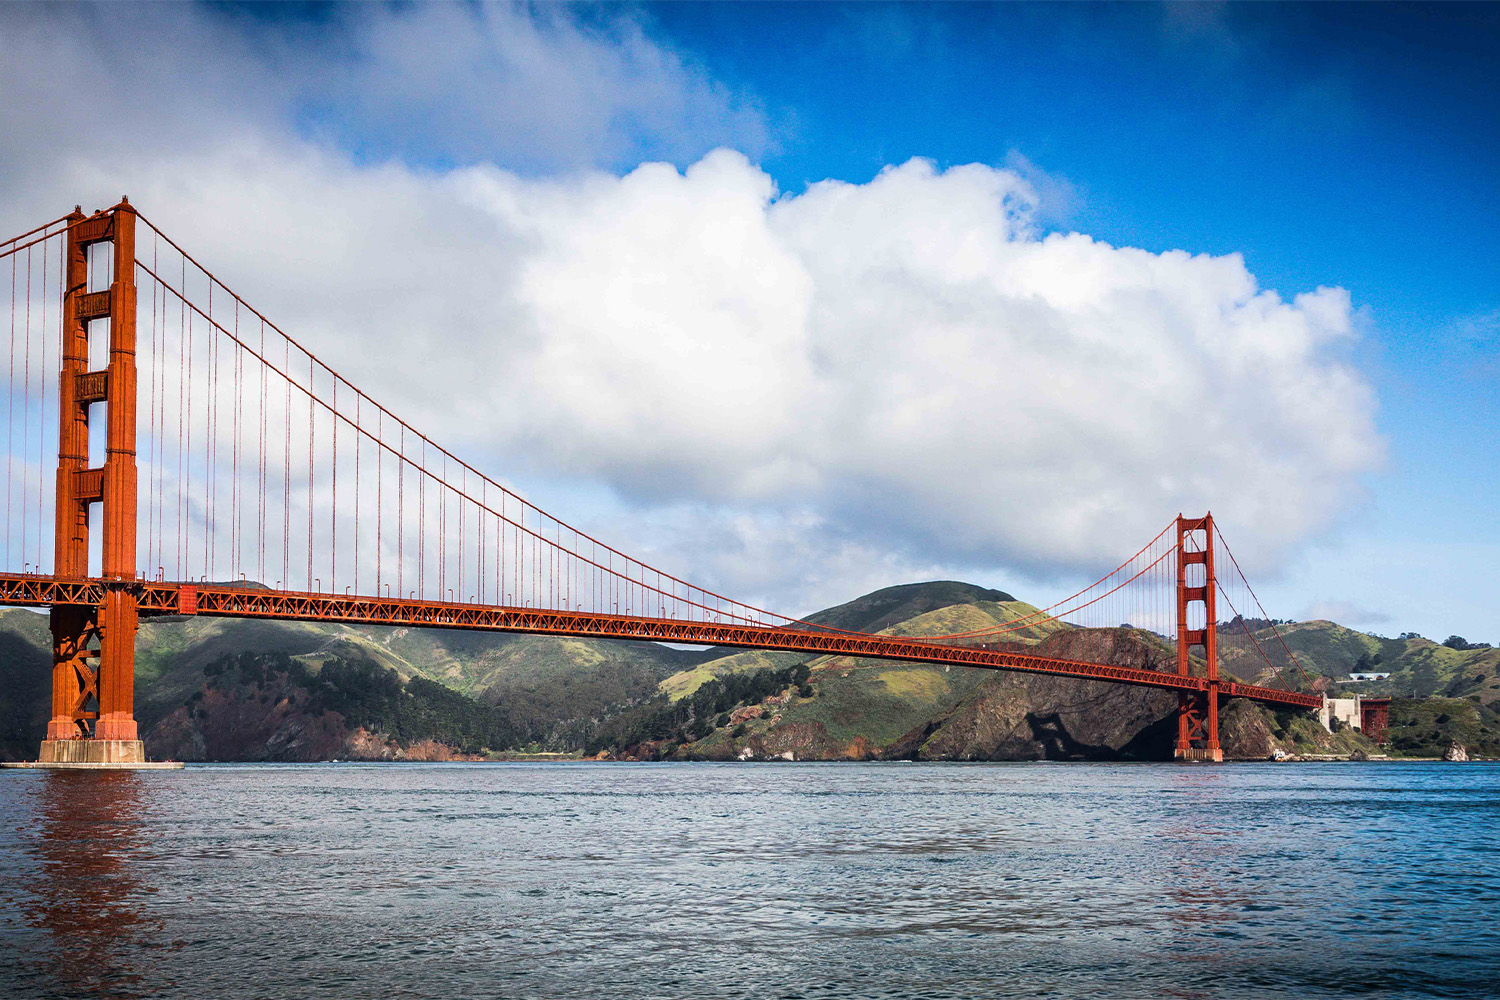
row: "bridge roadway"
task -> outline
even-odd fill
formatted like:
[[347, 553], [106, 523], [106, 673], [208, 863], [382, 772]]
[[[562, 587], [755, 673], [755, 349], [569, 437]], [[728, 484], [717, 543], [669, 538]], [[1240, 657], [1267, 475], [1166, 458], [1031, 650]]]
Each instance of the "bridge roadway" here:
[[[131, 581], [142, 617], [193, 615], [510, 632], [767, 649], [942, 664], [1069, 677], [1189, 692], [1206, 692], [1211, 684], [1205, 678], [1145, 669], [1055, 659], [1024, 653], [945, 644], [912, 638], [819, 631], [815, 625], [796, 628], [737, 623], [732, 624], [541, 609], [283, 591], [230, 586]], [[0, 574], [0, 605], [43, 607], [59, 604], [101, 605], [110, 582], [104, 579], [62, 580], [49, 576]], [[1320, 708], [1320, 697], [1226, 680], [1218, 682], [1221, 695], [1306, 710]]]

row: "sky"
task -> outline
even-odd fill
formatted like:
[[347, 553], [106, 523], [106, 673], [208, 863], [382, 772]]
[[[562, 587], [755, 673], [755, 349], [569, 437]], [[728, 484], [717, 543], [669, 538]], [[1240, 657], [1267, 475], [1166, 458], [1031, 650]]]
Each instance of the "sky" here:
[[0, 8], [0, 232], [18, 232], [71, 207], [130, 199], [285, 327], [379, 397], [546, 507], [691, 580], [795, 614], [910, 580], [959, 577], [1043, 604], [1114, 567], [1178, 513], [1212, 509], [1273, 616], [1330, 617], [1356, 628], [1500, 642], [1495, 586], [1500, 354], [1499, 214], [1500, 10], [1488, 5], [811, 5], [685, 3], [635, 6], [192, 5]]

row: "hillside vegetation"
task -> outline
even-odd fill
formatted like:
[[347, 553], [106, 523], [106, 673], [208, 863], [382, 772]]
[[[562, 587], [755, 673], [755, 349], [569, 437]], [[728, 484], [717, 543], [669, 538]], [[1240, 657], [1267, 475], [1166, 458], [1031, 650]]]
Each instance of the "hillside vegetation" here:
[[1392, 700], [1390, 738], [1393, 751], [1410, 756], [1440, 756], [1455, 743], [1465, 748], [1469, 755], [1500, 759], [1500, 712], [1465, 698], [1437, 698], [1415, 699], [1396, 698]]
[[[968, 632], [1012, 623], [1036, 612], [1035, 608], [1005, 593], [951, 581], [906, 585], [884, 589], [809, 617], [806, 621], [839, 629], [915, 637]], [[806, 654], [751, 650], [719, 656], [662, 680], [661, 692], [676, 700], [686, 697], [709, 680], [736, 673], [783, 669], [807, 659]], [[1056, 625], [1039, 628], [1023, 628], [1004, 636], [1008, 641], [1035, 642], [1056, 629]], [[849, 658], [820, 657], [807, 661], [818, 669]], [[852, 661], [863, 667], [877, 666], [884, 661]]]
[[154, 724], [146, 737], [156, 755], [183, 760], [297, 760], [353, 757], [447, 759], [457, 755], [475, 755], [511, 745], [516, 740], [507, 714], [428, 678], [417, 676], [404, 680], [394, 671], [367, 659], [329, 658], [312, 667], [283, 653], [243, 653], [219, 657], [204, 668], [205, 682], [182, 705]]
[[[951, 759], [1164, 759], [1175, 735], [1175, 699], [1169, 692], [1048, 676], [840, 657], [723, 649], [683, 650], [652, 644], [441, 630], [189, 618], [143, 623], [138, 640], [137, 715], [152, 755], [204, 759], [432, 758], [520, 749], [646, 758]], [[1388, 640], [1319, 620], [1280, 626], [1283, 638], [1320, 691], [1420, 696], [1392, 706], [1396, 752], [1436, 756], [1456, 739], [1482, 755], [1500, 751], [1498, 650], [1447, 647], [1412, 635]], [[949, 635], [1017, 623], [1036, 609], [1004, 593], [949, 580], [883, 589], [809, 617], [810, 624], [906, 636]], [[34, 755], [48, 712], [49, 638], [45, 616], [14, 609], [0, 615], [0, 752], [11, 758]], [[1357, 732], [1329, 734], [1304, 713], [1274, 714], [1250, 703], [1233, 702], [1222, 718], [1228, 755], [1262, 757], [1274, 751], [1333, 753], [1374, 750]], [[1130, 628], [1081, 630], [1050, 624], [1017, 629], [1002, 637], [1053, 657], [1172, 670], [1170, 650], [1156, 635]], [[1221, 631], [1224, 668], [1244, 680], [1275, 682], [1238, 626]], [[1267, 622], [1249, 623], [1252, 634], [1284, 669], [1291, 662]], [[1352, 669], [1391, 671], [1388, 682], [1350, 685], [1343, 680]]]
[[[1500, 649], [1486, 648], [1455, 649], [1420, 636], [1387, 638], [1353, 630], [1324, 619], [1277, 626], [1286, 647], [1285, 651], [1269, 626], [1251, 630], [1257, 642], [1284, 676], [1301, 680], [1291, 658], [1316, 682], [1315, 687], [1334, 696], [1360, 694], [1409, 698], [1447, 697], [1472, 699], [1488, 707], [1500, 702]], [[1242, 630], [1228, 627], [1219, 630], [1222, 667], [1243, 679], [1266, 683], [1274, 679]], [[1353, 671], [1390, 672], [1388, 680], [1349, 683], [1347, 677]]]
[[[144, 620], [137, 636], [136, 716], [147, 739], [155, 727], [206, 689], [209, 665], [239, 654], [285, 657], [295, 666], [315, 672], [327, 662], [366, 663], [395, 675], [403, 684], [421, 677], [489, 706], [501, 706], [515, 745], [580, 744], [594, 718], [655, 694], [660, 681], [712, 653], [678, 650], [661, 645], [480, 632], [203, 617]], [[22, 609], [0, 609], [0, 752], [10, 759], [33, 756], [46, 727], [50, 696], [50, 637], [46, 616]]]

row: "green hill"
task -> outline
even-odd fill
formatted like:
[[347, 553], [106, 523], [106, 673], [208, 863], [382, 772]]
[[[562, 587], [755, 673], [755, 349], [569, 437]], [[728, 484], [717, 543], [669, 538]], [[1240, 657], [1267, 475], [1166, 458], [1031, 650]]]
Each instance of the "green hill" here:
[[1464, 746], [1469, 754], [1500, 759], [1500, 715], [1490, 706], [1478, 704], [1466, 698], [1429, 698], [1413, 699], [1393, 698], [1390, 711], [1390, 734], [1392, 747], [1395, 751], [1412, 756], [1440, 756], [1454, 743]]
[[[1037, 610], [1005, 593], [951, 580], [889, 587], [807, 617], [808, 622], [846, 630], [916, 636], [959, 633], [1010, 622]], [[803, 661], [822, 667], [828, 658], [808, 658], [805, 654], [755, 650], [725, 653], [663, 680], [660, 690], [674, 700], [687, 697], [710, 679], [736, 673], [783, 669]], [[1016, 633], [1016, 637], [1036, 638], [1035, 629]]]
[[[832, 656], [717, 649], [690, 651], [652, 644], [461, 631], [192, 618], [144, 622], [138, 638], [137, 713], [151, 753], [277, 759], [453, 753], [509, 745], [554, 751], [602, 750], [622, 756], [982, 759], [1162, 757], [1168, 755], [1175, 701], [1165, 692], [1059, 678]], [[1320, 691], [1454, 699], [1433, 710], [1420, 699], [1393, 711], [1393, 732], [1409, 753], [1441, 752], [1444, 739], [1500, 746], [1500, 649], [1456, 649], [1416, 637], [1386, 639], [1320, 620], [1279, 626], [1282, 638]], [[950, 580], [886, 588], [811, 616], [809, 622], [912, 637], [959, 633], [1016, 623], [1037, 609], [1006, 594]], [[49, 640], [45, 616], [14, 609], [0, 612], [0, 753], [12, 757], [33, 755], [47, 716]], [[1159, 637], [1130, 628], [1082, 630], [1051, 624], [1008, 632], [1003, 638], [1061, 657], [1167, 670], [1171, 656]], [[1368, 750], [1354, 734], [1327, 735], [1310, 718], [1274, 715], [1253, 705], [1235, 703], [1225, 717], [1226, 751], [1256, 757], [1275, 750]], [[1239, 625], [1220, 630], [1226, 672], [1252, 682], [1274, 678]], [[1267, 622], [1251, 622], [1250, 634], [1286, 674], [1291, 660]], [[1346, 681], [1356, 669], [1391, 672], [1390, 680], [1363, 684]], [[369, 703], [356, 690], [365, 681], [387, 694]]]
[[[658, 682], [712, 654], [659, 645], [512, 634], [203, 617], [143, 620], [137, 639], [136, 712], [143, 734], [204, 691], [209, 679], [205, 668], [227, 656], [283, 654], [312, 672], [331, 660], [367, 662], [393, 672], [401, 681], [425, 678], [488, 704], [502, 706], [521, 743], [545, 742], [561, 727], [602, 714], [614, 706], [654, 695]], [[11, 759], [33, 756], [44, 732], [50, 697], [50, 636], [45, 615], [22, 609], [0, 609], [0, 753]]]
[[[712, 675], [687, 694], [661, 696], [602, 726], [589, 747], [632, 759], [731, 759], [735, 758], [1001, 760], [1062, 759], [1169, 759], [1175, 732], [1176, 699], [1170, 692], [1061, 677], [824, 656], [795, 667], [711, 673], [718, 661], [703, 665]], [[1345, 753], [1375, 749], [1357, 733], [1329, 734], [1303, 712], [1282, 717], [1254, 704], [1236, 701], [1222, 717], [1226, 755], [1263, 758], [1278, 749], [1290, 752]], [[1170, 650], [1159, 637], [1131, 628], [1087, 630], [1054, 627], [1046, 636], [1021, 640], [1048, 656], [1154, 669], [1171, 667]], [[916, 635], [949, 632], [953, 621], [972, 623], [994, 615], [995, 604], [986, 603], [951, 606], [897, 624], [887, 631]]]
[[[1315, 682], [1315, 687], [1332, 695], [1366, 694], [1379, 696], [1427, 698], [1436, 696], [1471, 698], [1488, 707], [1500, 702], [1500, 648], [1454, 649], [1422, 637], [1387, 638], [1353, 630], [1324, 619], [1276, 626], [1287, 646], [1285, 650], [1268, 624], [1250, 630], [1260, 648], [1285, 677], [1301, 680], [1301, 675], [1292, 664], [1292, 657]], [[1224, 669], [1249, 681], [1269, 682], [1273, 675], [1242, 628], [1236, 626], [1220, 628], [1221, 662]], [[1348, 682], [1349, 673], [1358, 671], [1390, 673], [1390, 679], [1367, 682]]]
[[0, 759], [12, 760], [35, 757], [39, 741], [45, 733], [50, 710], [51, 686], [51, 640], [47, 616], [20, 609], [2, 609], [0, 613]]
[[841, 629], [869, 632], [878, 632], [936, 610], [955, 605], [1014, 602], [1014, 598], [1006, 593], [956, 581], [936, 581], [888, 587], [809, 616], [806, 621]]

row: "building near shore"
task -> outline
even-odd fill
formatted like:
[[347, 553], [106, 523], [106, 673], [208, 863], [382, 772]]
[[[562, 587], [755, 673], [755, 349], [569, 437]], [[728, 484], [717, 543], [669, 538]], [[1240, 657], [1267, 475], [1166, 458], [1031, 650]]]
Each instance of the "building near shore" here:
[[1350, 698], [1330, 698], [1324, 696], [1322, 706], [1319, 710], [1319, 721], [1332, 732], [1334, 721], [1359, 731], [1378, 744], [1388, 743], [1390, 698], [1386, 697], [1368, 697], [1356, 695]]

